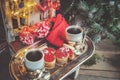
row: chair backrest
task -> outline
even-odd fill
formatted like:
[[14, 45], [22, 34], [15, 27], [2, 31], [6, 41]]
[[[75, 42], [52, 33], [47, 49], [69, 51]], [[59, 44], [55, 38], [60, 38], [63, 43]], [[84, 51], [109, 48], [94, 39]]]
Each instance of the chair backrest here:
[[[3, 6], [1, 6], [3, 4], [0, 2], [0, 44], [6, 41], [7, 41], [6, 35], [7, 33], [6, 33], [6, 26], [5, 25], [4, 17], [6, 17], [4, 16], [4, 12], [2, 8], [3, 8]], [[1, 0], [0, 0], [1, 1]]]
[[4, 42], [0, 44], [0, 80], [12, 80], [9, 73], [9, 64], [11, 57], [9, 47], [7, 42]]

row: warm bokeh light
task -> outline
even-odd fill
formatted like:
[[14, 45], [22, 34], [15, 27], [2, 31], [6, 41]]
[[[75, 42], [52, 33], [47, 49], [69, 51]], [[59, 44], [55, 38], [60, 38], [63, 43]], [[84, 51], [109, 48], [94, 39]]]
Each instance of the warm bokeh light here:
[[14, 0], [14, 2], [17, 2], [17, 0]]

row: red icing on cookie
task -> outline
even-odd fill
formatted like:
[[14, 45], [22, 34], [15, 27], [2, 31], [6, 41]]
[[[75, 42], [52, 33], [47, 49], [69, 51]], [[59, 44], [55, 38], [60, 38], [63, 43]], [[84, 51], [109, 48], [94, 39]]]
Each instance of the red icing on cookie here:
[[54, 58], [54, 54], [45, 54], [44, 59], [46, 62], [50, 62], [54, 61], [55, 57]]
[[56, 51], [52, 48], [46, 48], [43, 50], [46, 50], [50, 53], [54, 54], [55, 52]]
[[50, 62], [54, 60], [55, 58], [54, 53], [54, 49], [52, 48], [45, 48], [43, 51], [44, 55], [44, 59], [46, 62]]
[[69, 57], [72, 57], [73, 53], [73, 52], [70, 48], [68, 53], [69, 55]]
[[63, 47], [59, 48], [56, 52], [56, 57], [61, 58], [68, 57], [66, 56], [71, 56], [73, 53], [71, 49], [67, 47]]

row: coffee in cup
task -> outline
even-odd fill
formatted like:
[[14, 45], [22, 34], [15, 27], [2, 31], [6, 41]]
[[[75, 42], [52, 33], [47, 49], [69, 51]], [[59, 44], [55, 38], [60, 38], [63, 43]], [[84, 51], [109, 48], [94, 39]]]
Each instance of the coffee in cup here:
[[44, 56], [42, 52], [43, 51], [41, 51], [38, 49], [31, 49], [26, 52], [24, 57], [25, 61], [25, 67], [29, 70], [34, 71], [35, 70], [42, 69], [44, 66]]
[[72, 26], [68, 26], [66, 29], [66, 38], [68, 41], [77, 42], [82, 42], [83, 36], [83, 29], [82, 28], [75, 25], [70, 25]]

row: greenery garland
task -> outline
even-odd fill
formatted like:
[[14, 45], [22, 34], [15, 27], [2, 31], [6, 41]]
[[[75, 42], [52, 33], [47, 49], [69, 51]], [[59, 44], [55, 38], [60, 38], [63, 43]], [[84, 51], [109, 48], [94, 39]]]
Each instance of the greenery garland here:
[[[71, 24], [79, 24], [80, 26], [85, 28], [85, 31], [90, 38], [95, 42], [93, 43], [97, 43], [99, 42], [103, 39], [107, 38], [111, 38], [115, 37], [115, 44], [116, 42], [119, 47], [120, 45], [120, 13], [119, 15], [120, 11], [120, 1], [118, 0], [61, 0], [61, 8], [60, 12], [63, 14], [67, 21]], [[89, 66], [90, 65], [96, 64], [96, 62], [98, 62], [100, 58], [101, 57], [97, 57], [99, 56], [95, 54], [96, 55], [93, 55], [91, 59], [90, 59], [86, 62], [84, 64]]]
[[[117, 0], [69, 0], [71, 1], [65, 0], [61, 0], [61, 12], [69, 23], [72, 24], [77, 24], [77, 22], [80, 26], [85, 27], [86, 31], [89, 37], [91, 37], [92, 40], [96, 43], [97, 43], [103, 39], [104, 38], [112, 38], [114, 36], [116, 39], [116, 41], [120, 42], [120, 13], [119, 15], [120, 11], [120, 6], [117, 5], [120, 5], [120, 2]], [[66, 3], [65, 5], [63, 4]]]

